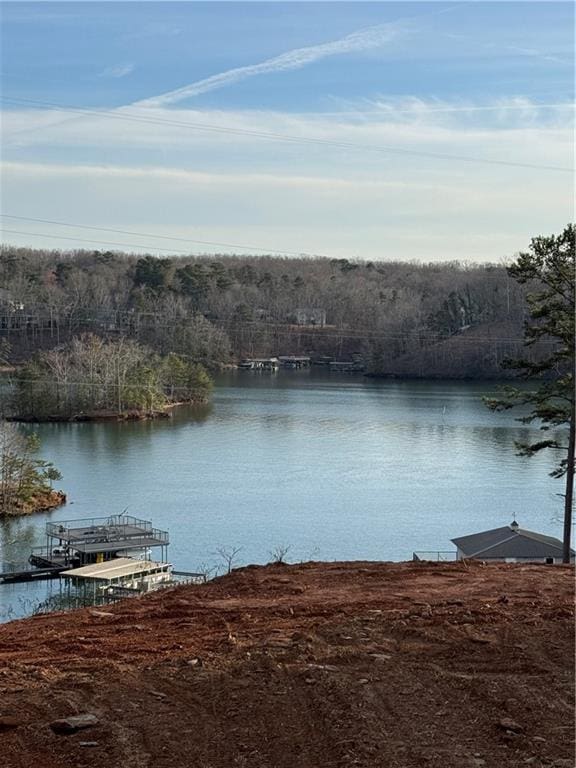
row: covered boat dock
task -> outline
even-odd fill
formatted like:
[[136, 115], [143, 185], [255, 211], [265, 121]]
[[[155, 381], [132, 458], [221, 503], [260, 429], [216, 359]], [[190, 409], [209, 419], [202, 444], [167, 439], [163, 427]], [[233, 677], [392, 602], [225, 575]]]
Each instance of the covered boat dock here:
[[60, 577], [68, 597], [76, 600], [78, 605], [97, 605], [133, 594], [141, 594], [156, 589], [164, 584], [170, 584], [172, 579], [172, 567], [170, 563], [135, 559], [124, 557], [60, 572]]

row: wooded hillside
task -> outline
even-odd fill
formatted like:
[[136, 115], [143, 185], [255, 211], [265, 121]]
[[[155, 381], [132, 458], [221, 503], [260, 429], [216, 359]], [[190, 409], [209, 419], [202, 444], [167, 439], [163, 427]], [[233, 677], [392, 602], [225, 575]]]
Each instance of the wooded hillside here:
[[423, 375], [422, 359], [434, 359], [434, 375], [450, 377], [501, 376], [500, 360], [521, 350], [525, 306], [523, 288], [508, 277], [504, 266], [450, 263], [357, 262], [344, 259], [233, 256], [160, 258], [99, 251], [47, 251], [4, 246], [0, 251], [0, 339], [9, 343], [13, 360], [24, 358], [37, 349], [50, 348], [86, 331], [113, 338], [126, 336], [148, 345], [162, 354], [174, 352], [213, 368], [253, 355], [317, 354], [344, 360], [361, 357], [370, 372], [387, 375]]

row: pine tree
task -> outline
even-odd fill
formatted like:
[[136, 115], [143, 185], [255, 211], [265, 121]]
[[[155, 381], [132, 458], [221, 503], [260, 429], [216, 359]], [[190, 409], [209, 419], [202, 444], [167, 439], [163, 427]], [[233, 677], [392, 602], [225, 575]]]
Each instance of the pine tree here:
[[[576, 227], [570, 223], [559, 236], [532, 238], [528, 252], [519, 253], [516, 261], [507, 270], [510, 276], [528, 288], [527, 301], [529, 316], [525, 324], [525, 347], [545, 347], [549, 351], [543, 355], [541, 348], [533, 358], [529, 357], [505, 361], [506, 367], [514, 369], [534, 386], [524, 389], [508, 386], [503, 388], [502, 397], [485, 400], [489, 408], [499, 411], [521, 406], [529, 409], [529, 413], [518, 420], [524, 423], [537, 422], [544, 433], [554, 429], [554, 435], [532, 443], [516, 443], [519, 455], [532, 456], [544, 449], [558, 451], [561, 457], [550, 475], [556, 478], [565, 478], [563, 547], [563, 562], [570, 562], [570, 552], [574, 483], [576, 428], [575, 399], [575, 251]], [[566, 439], [559, 437], [564, 431]]]

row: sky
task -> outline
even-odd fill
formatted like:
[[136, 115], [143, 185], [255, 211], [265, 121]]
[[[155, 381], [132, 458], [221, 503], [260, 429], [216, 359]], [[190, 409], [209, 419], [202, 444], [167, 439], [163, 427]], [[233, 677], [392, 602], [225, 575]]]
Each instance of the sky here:
[[231, 2], [45, 2], [2, 2], [0, 76], [1, 221], [4, 243], [42, 247], [119, 249], [163, 255], [185, 253], [247, 253], [310, 254], [353, 259], [503, 261], [526, 249], [533, 235], [559, 233], [574, 216], [574, 6], [571, 2]]

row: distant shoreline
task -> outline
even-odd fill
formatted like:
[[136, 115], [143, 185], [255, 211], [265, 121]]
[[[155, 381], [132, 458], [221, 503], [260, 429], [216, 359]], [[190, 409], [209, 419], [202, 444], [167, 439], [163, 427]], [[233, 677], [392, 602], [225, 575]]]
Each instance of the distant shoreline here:
[[177, 402], [168, 404], [161, 409], [147, 410], [132, 409], [119, 413], [109, 410], [101, 410], [75, 414], [69, 416], [57, 415], [51, 415], [40, 417], [33, 415], [17, 415], [7, 416], [6, 420], [11, 422], [26, 423], [71, 423], [140, 421], [160, 419], [168, 419], [172, 417], [172, 410], [182, 405], [207, 405], [208, 399]]
[[0, 518], [19, 517], [39, 513], [51, 511], [67, 503], [67, 496], [62, 490], [47, 490], [47, 491], [36, 494], [26, 501], [20, 500], [15, 500], [15, 505], [11, 511], [3, 514]]

